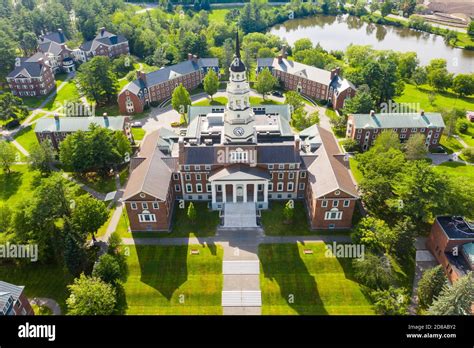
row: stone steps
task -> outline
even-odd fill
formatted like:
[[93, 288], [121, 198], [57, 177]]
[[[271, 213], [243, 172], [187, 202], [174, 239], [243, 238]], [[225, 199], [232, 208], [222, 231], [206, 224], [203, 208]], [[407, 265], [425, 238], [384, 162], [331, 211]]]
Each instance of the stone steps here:
[[259, 275], [260, 271], [259, 260], [245, 260], [243, 261], [223, 261], [223, 274], [226, 275]]

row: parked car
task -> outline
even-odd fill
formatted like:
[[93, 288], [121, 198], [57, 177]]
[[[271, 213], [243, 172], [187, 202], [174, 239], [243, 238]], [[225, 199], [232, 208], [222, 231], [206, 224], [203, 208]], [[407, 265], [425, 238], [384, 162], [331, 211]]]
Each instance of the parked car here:
[[141, 122], [137, 121], [131, 123], [131, 127], [136, 128], [141, 128], [142, 126]]
[[283, 93], [279, 91], [274, 91], [273, 90], [272, 95], [278, 97], [283, 97]]

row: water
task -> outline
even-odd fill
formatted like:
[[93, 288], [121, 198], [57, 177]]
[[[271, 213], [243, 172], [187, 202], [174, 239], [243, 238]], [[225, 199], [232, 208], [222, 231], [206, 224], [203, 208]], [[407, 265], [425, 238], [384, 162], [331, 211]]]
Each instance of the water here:
[[317, 16], [300, 19], [290, 20], [280, 25], [277, 25], [270, 29], [271, 33], [287, 40], [290, 45], [299, 39], [308, 37], [315, 44], [319, 42], [322, 47], [327, 50], [345, 50], [350, 44], [363, 45], [371, 45], [374, 49], [383, 50], [389, 49], [402, 52], [416, 52], [420, 61], [421, 65], [427, 65], [432, 58], [446, 58], [448, 70], [454, 73], [469, 73], [474, 72], [474, 51], [470, 51], [447, 46], [444, 42], [443, 37], [411, 29], [386, 26], [365, 22], [357, 17], [344, 15], [342, 16]]

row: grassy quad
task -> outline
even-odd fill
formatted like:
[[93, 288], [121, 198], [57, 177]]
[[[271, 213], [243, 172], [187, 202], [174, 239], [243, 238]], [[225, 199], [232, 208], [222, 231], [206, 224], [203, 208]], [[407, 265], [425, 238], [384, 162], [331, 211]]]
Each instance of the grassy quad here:
[[[259, 256], [261, 264], [260, 280], [262, 295], [262, 315], [315, 315], [338, 314], [343, 315], [374, 314], [370, 300], [363, 294], [362, 287], [353, 279], [352, 259], [325, 258], [325, 243], [317, 242], [304, 245], [300, 243], [294, 244], [264, 244], [259, 246]], [[314, 254], [304, 254], [305, 249], [311, 249]]]
[[474, 166], [465, 165], [464, 163], [454, 162], [446, 162], [442, 164], [434, 167], [434, 170], [439, 173], [445, 174], [446, 176], [455, 177], [463, 177], [471, 180], [471, 182], [474, 186]]
[[9, 205], [7, 206], [14, 207], [21, 199], [30, 197], [34, 188], [35, 179], [40, 175], [38, 171], [33, 171], [28, 168], [28, 165], [13, 165], [11, 168], [11, 173], [7, 174], [2, 171], [0, 174], [0, 201]]
[[31, 152], [34, 146], [34, 145], [38, 144], [38, 141], [34, 131], [34, 127], [33, 126], [29, 126], [22, 129], [18, 132], [16, 133], [15, 138], [15, 139], [26, 151]]
[[[188, 246], [125, 246], [125, 251], [128, 256], [127, 261], [129, 272], [128, 278], [124, 286], [128, 308], [126, 314], [141, 315], [222, 315], [221, 297], [223, 277], [221, 272], [223, 251], [219, 246], [211, 245], [207, 246], [195, 245]], [[191, 250], [199, 250], [199, 255], [191, 255]]]
[[469, 127], [466, 133], [461, 133], [459, 132], [458, 134], [468, 146], [473, 147], [474, 147], [474, 123], [470, 123]]

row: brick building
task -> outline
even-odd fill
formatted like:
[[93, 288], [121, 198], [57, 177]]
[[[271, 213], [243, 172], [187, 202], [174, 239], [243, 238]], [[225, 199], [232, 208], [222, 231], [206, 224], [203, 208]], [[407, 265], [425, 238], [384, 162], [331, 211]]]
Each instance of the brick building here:
[[7, 81], [11, 90], [12, 94], [22, 97], [31, 96], [42, 96], [46, 95], [55, 88], [55, 82], [53, 70], [50, 62], [46, 56], [43, 53], [39, 52], [28, 58], [17, 58], [15, 64], [14, 70], [8, 74]]
[[398, 134], [401, 142], [405, 142], [414, 134], [420, 133], [425, 135], [426, 143], [426, 147], [433, 148], [438, 146], [445, 126], [442, 116], [438, 113], [426, 113], [422, 111], [419, 113], [389, 113], [377, 114], [373, 111], [369, 114], [352, 114], [348, 116], [346, 137], [356, 140], [363, 151], [367, 150], [370, 146], [374, 144], [376, 137], [385, 130], [392, 130]]
[[132, 231], [170, 230], [175, 200], [206, 201], [211, 209], [221, 211], [224, 227], [256, 227], [259, 210], [268, 209], [272, 200], [304, 200], [308, 208], [308, 218], [313, 229], [337, 229], [350, 228], [353, 213], [358, 196], [343, 156], [333, 135], [328, 131], [315, 125], [295, 135], [290, 126], [290, 109], [288, 105], [265, 105], [251, 106], [249, 99], [250, 88], [246, 78], [246, 68], [240, 58], [238, 37], [236, 55], [230, 69], [230, 81], [227, 86], [228, 104], [224, 106], [190, 106], [188, 110], [189, 126], [179, 134], [164, 128], [147, 135], [137, 156], [131, 160], [131, 175], [123, 197]]
[[277, 58], [261, 58], [257, 59], [257, 74], [267, 67], [277, 79], [278, 79], [285, 89], [297, 91], [302, 94], [318, 100], [326, 100], [332, 105], [334, 109], [341, 109], [344, 105], [345, 100], [354, 96], [356, 92], [355, 86], [349, 81], [341, 77], [339, 68], [329, 71], [286, 59], [286, 54], [284, 48]]
[[133, 139], [129, 123], [128, 117], [119, 116], [107, 117], [109, 116], [95, 117], [56, 117], [43, 117], [37, 121], [34, 131], [37, 138], [40, 143], [48, 139], [56, 150], [59, 149], [60, 144], [68, 135], [78, 131], [88, 131], [90, 126], [93, 124], [115, 131], [122, 131], [130, 140], [133, 144]]
[[174, 65], [165, 67], [159, 70], [148, 73], [144, 73], [140, 71], [137, 72], [137, 79], [126, 85], [118, 95], [118, 101], [120, 112], [124, 114], [141, 113], [146, 105], [152, 102], [159, 102], [171, 97], [175, 87], [182, 83], [187, 90], [192, 90], [200, 85], [208, 71], [212, 69], [219, 75], [218, 58], [200, 58], [189, 53], [188, 60]]
[[103, 26], [99, 31], [95, 38], [82, 44], [80, 47], [80, 54], [77, 58], [82, 61], [86, 61], [95, 56], [106, 56], [112, 58], [122, 55], [129, 55], [129, 45], [128, 41], [125, 37], [108, 32]]
[[70, 72], [75, 71], [75, 55], [77, 50], [72, 50], [67, 47], [66, 43], [67, 39], [61, 28], [57, 30], [59, 31], [43, 35], [41, 35], [38, 41], [38, 51], [42, 52], [47, 56], [52, 68], [54, 73], [61, 72]]
[[20, 286], [14, 285], [0, 280], [0, 315], [34, 315], [34, 312], [29, 302], [24, 293], [24, 286]]
[[469, 222], [461, 217], [438, 216], [435, 220], [426, 243], [427, 247], [443, 267], [449, 280], [453, 282], [465, 275], [470, 271], [474, 270], [474, 224]]

